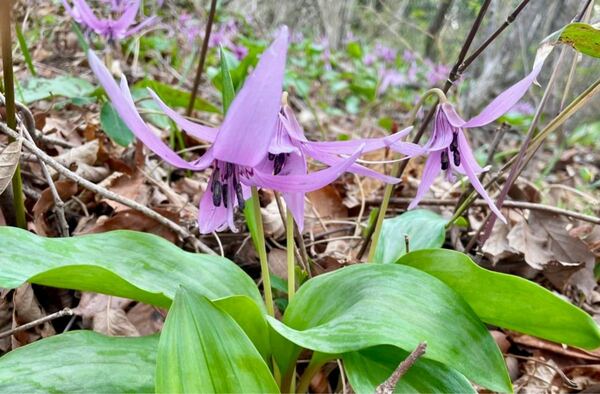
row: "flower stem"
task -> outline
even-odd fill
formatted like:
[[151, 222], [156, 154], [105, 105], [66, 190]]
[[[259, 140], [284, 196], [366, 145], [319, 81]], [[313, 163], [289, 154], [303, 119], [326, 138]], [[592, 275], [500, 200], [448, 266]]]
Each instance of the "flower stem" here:
[[298, 383], [296, 393], [304, 393], [308, 392], [309, 386], [311, 381], [314, 376], [321, 368], [325, 363], [327, 359], [320, 357], [315, 357], [314, 353], [307, 367], [304, 371]]
[[286, 245], [287, 253], [288, 291], [288, 302], [290, 302], [295, 294], [295, 289], [296, 285], [295, 280], [295, 265], [294, 246], [294, 222], [292, 214], [289, 208], [286, 208]]
[[[372, 236], [372, 240], [367, 259], [367, 262], [373, 262], [382, 227], [385, 216], [393, 190], [394, 186], [395, 185], [387, 183], [385, 188], [384, 195], [378, 214], [375, 229]], [[438, 103], [447, 103], [447, 98], [444, 92], [438, 88], [434, 88], [425, 92], [420, 98], [413, 108], [409, 115], [408, 124], [413, 124], [419, 109], [423, 106], [423, 104], [428, 97], [434, 95], [438, 97]], [[398, 177], [400, 174], [400, 162], [395, 162], [392, 169], [391, 174], [392, 177]]]
[[253, 207], [257, 229], [257, 241], [256, 245], [259, 256], [260, 262], [264, 294], [267, 311], [270, 316], [274, 316], [274, 308], [269, 270], [265, 242], [263, 223], [260, 208], [260, 202], [257, 188], [253, 186], [251, 188]]
[[[16, 113], [14, 87], [12, 52], [11, 21], [11, 15], [12, 1], [7, 0], [1, 2], [0, 14], [2, 15], [0, 18], [0, 32], [2, 44], [2, 54], [5, 96], [6, 116], [6, 122], [8, 127], [14, 130], [16, 129]], [[26, 220], [20, 166], [18, 164], [12, 178], [13, 203], [16, 225], [21, 228], [26, 228]]]

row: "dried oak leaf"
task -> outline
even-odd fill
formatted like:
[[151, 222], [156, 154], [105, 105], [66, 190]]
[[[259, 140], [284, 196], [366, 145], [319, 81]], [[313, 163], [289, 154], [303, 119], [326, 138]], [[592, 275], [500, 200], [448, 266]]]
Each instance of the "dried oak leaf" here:
[[567, 230], [568, 220], [558, 215], [537, 211], [531, 211], [527, 220], [523, 221], [512, 228], [507, 237], [510, 246], [523, 254], [526, 262], [533, 268], [544, 271], [545, 276], [556, 286], [561, 289], [568, 285], [574, 285], [588, 297], [595, 286], [595, 281], [593, 273], [595, 258], [584, 242], [577, 238], [571, 236]]
[[[36, 233], [43, 236], [52, 236], [57, 235], [55, 231], [51, 230], [46, 219], [46, 213], [54, 207], [55, 203], [52, 193], [49, 187], [42, 192], [40, 197], [33, 208], [34, 222]], [[56, 189], [62, 201], [65, 202], [78, 192], [78, 187], [75, 182], [68, 180], [58, 180], [55, 184]]]
[[83, 318], [84, 327], [93, 329], [94, 331], [113, 336], [141, 336], [137, 329], [128, 318], [124, 310], [133, 301], [123, 298], [110, 296], [102, 294], [90, 293], [84, 292], [82, 295], [79, 305], [72, 311]]
[[[115, 172], [102, 181], [99, 185], [121, 196], [135, 201], [143, 205], [147, 205], [149, 198], [149, 192], [148, 188], [144, 183], [144, 179], [141, 173], [137, 172], [132, 176], [123, 173]], [[128, 210], [129, 208], [115, 201], [104, 199], [103, 201], [114, 209], [115, 212]]]

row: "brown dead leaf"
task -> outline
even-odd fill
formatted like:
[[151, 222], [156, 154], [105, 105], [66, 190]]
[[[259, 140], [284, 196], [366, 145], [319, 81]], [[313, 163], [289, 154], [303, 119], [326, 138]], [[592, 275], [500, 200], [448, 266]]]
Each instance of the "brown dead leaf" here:
[[283, 221], [275, 198], [273, 198], [267, 205], [265, 208], [261, 207], [261, 212], [265, 234], [267, 237], [280, 238], [285, 232]]
[[109, 296], [102, 294], [90, 293], [84, 292], [82, 295], [79, 305], [72, 311], [83, 318], [84, 327], [93, 329], [94, 331], [113, 336], [141, 336], [136, 328], [129, 320], [123, 308], [127, 307], [132, 301], [124, 298]]
[[507, 237], [509, 233], [509, 229], [507, 225], [498, 220], [495, 223], [491, 235], [484, 244], [481, 249], [485, 255], [494, 265], [500, 261], [513, 255], [518, 253], [517, 250], [510, 246], [509, 241]]
[[17, 140], [10, 143], [0, 151], [0, 194], [3, 193], [7, 186], [11, 183], [12, 177], [14, 173], [19, 162], [20, 157], [21, 153], [21, 140]]
[[[148, 217], [142, 213], [132, 209], [128, 209], [119, 212], [110, 218], [102, 222], [99, 220], [95, 225], [80, 234], [95, 233], [100, 233], [122, 229], [138, 231], [151, 233], [162, 237], [174, 243], [177, 239], [177, 234], [170, 229], [153, 219]], [[155, 209], [155, 211], [173, 221], [178, 222], [179, 214], [163, 209]]]
[[568, 285], [574, 285], [588, 297], [595, 284], [593, 269], [595, 262], [594, 256], [583, 241], [570, 235], [567, 230], [568, 220], [561, 216], [538, 211], [531, 211], [527, 220], [515, 225], [507, 236], [510, 246], [524, 254], [525, 260], [531, 267], [540, 270], [544, 270], [547, 277], [554, 285], [561, 289]]
[[515, 392], [522, 394], [529, 394], [552, 393], [557, 392], [559, 388], [553, 383], [558, 374], [557, 369], [559, 368], [552, 359], [548, 360], [541, 358], [538, 359], [544, 363], [528, 360], [524, 365], [525, 373], [513, 383], [515, 388]]
[[287, 278], [287, 251], [280, 249], [272, 249], [268, 254], [268, 263], [270, 272], [282, 278]]
[[[27, 283], [16, 289], [13, 294], [13, 321], [12, 328], [40, 319], [47, 315], [37, 300], [31, 285]], [[16, 332], [12, 337], [12, 345], [13, 349], [20, 346], [30, 343], [42, 337], [47, 337], [55, 334], [55, 330], [50, 322], [39, 325], [28, 330]]]
[[600, 361], [600, 350], [589, 351], [559, 344], [546, 340], [524, 334], [512, 333], [509, 336], [514, 343], [528, 347], [547, 351], [561, 355], [566, 357], [590, 361]]
[[[12, 327], [12, 304], [4, 295], [0, 297], [0, 332], [4, 332], [10, 330]], [[11, 342], [10, 336], [0, 339], [0, 353], [4, 353], [10, 350]]]
[[305, 220], [305, 227], [307, 231], [312, 231], [316, 233], [326, 231], [337, 228], [340, 225], [323, 226], [323, 221], [327, 220], [344, 219], [348, 217], [348, 210], [344, 204], [340, 193], [333, 185], [329, 185], [321, 189], [308, 193], [307, 196], [309, 201], [306, 205], [306, 209], [308, 213]]
[[[52, 193], [48, 186], [41, 194], [40, 198], [33, 207], [34, 223], [37, 234], [44, 236], [55, 236], [57, 231], [51, 230], [46, 219], [46, 214], [54, 207], [55, 203]], [[78, 187], [75, 182], [68, 180], [58, 180], [55, 184], [56, 189], [62, 201], [65, 202], [78, 192]]]
[[[148, 188], [144, 183], [144, 177], [138, 172], [132, 176], [117, 172], [115, 172], [102, 181], [99, 185], [110, 190], [119, 195], [135, 201], [143, 205], [147, 205], [149, 199]], [[115, 201], [105, 199], [103, 201], [113, 208], [115, 212], [131, 209]]]
[[160, 312], [162, 311], [151, 305], [140, 303], [138, 303], [127, 312], [127, 318], [135, 327], [138, 331], [140, 335], [151, 335], [157, 333], [162, 329], [167, 311]]

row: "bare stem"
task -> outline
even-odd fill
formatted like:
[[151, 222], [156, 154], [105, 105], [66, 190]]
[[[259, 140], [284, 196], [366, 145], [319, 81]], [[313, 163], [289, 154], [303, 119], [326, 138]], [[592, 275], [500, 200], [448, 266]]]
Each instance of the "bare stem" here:
[[294, 239], [294, 220], [291, 212], [288, 206], [286, 210], [286, 239], [287, 261], [287, 272], [288, 276], [287, 280], [288, 284], [288, 302], [292, 300], [292, 299], [295, 294], [296, 283], [295, 282], [295, 261], [294, 250], [295, 246]]
[[260, 208], [260, 202], [258, 190], [255, 186], [251, 187], [252, 199], [257, 230], [257, 245], [260, 262], [264, 294], [267, 311], [270, 316], [274, 316], [274, 308], [268, 262], [266, 250], [264, 230], [262, 216]]
[[[11, 20], [12, 0], [2, 0], [0, 8], [0, 31], [2, 50], [3, 71], [5, 95], [6, 119], [8, 126], [14, 130], [16, 127], [16, 117], [13, 70], [12, 53]], [[12, 179], [13, 201], [13, 207], [15, 212], [16, 225], [21, 228], [26, 228], [26, 220], [21, 173], [19, 164], [18, 163]]]
[[198, 87], [200, 83], [208, 48], [209, 41], [210, 37], [215, 14], [216, 10], [217, 0], [211, 0], [211, 4], [207, 23], [202, 45], [199, 62], [194, 81], [190, 99], [186, 112], [186, 116], [190, 116], [192, 114], [196, 100]]

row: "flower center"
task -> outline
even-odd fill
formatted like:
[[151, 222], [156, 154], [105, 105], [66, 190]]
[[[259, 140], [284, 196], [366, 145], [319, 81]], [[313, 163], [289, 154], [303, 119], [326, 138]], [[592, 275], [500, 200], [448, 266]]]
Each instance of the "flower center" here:
[[[449, 146], [449, 150], [452, 154], [453, 162], [456, 167], [460, 166], [461, 160], [460, 153], [458, 147], [458, 133], [453, 131], [453, 136], [451, 144]], [[441, 169], [445, 171], [449, 169], [449, 154], [447, 149], [444, 149], [441, 154]]]
[[[214, 206], [218, 207], [222, 203], [225, 208], [229, 208], [230, 196], [231, 191], [237, 200], [238, 205], [241, 210], [243, 210], [245, 206], [245, 202], [239, 176], [247, 175], [247, 170], [229, 162], [215, 161], [210, 187], [212, 194]], [[231, 202], [234, 203], [233, 195], [231, 195]]]
[[286, 160], [289, 155], [289, 153], [283, 153], [275, 154], [269, 153], [268, 155], [268, 159], [273, 162], [274, 168], [273, 173], [274, 175], [278, 175], [282, 170], [285, 164]]

